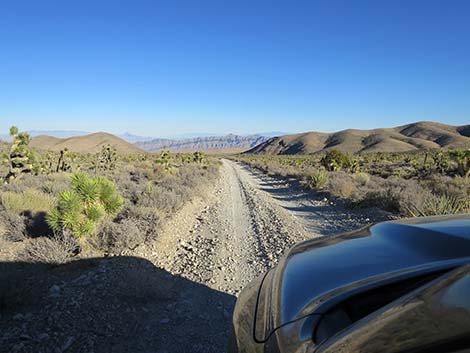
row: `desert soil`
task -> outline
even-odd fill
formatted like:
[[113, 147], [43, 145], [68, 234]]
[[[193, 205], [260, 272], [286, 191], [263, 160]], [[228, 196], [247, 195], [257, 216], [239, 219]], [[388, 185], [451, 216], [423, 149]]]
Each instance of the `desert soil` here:
[[338, 202], [313, 193], [307, 194], [293, 181], [270, 177], [230, 160], [223, 160], [220, 178], [208, 188], [206, 197], [194, 200], [173, 216], [156, 242], [141, 248], [125, 257], [119, 256], [104, 259], [84, 260], [51, 269], [29, 264], [11, 264], [5, 270], [17, 281], [25, 277], [21, 287], [9, 288], [4, 299], [9, 305], [3, 308], [0, 323], [0, 352], [224, 352], [231, 316], [237, 295], [246, 284], [276, 264], [279, 258], [296, 242], [318, 236], [325, 236], [351, 230], [384, 218], [383, 214], [372, 210], [350, 211]]

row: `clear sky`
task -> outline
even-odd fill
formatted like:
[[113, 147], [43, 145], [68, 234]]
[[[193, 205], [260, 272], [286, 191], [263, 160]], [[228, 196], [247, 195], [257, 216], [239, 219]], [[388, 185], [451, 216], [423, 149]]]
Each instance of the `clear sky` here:
[[457, 125], [470, 123], [470, 0], [369, 0], [280, 1], [242, 0], [170, 0], [166, 1], [150, 0], [75, 0], [5, 0], [0, 3], [0, 132], [6, 131], [9, 125], [16, 124], [22, 129], [59, 129], [122, 132], [156, 136], [191, 132], [236, 133], [275, 131], [337, 130], [345, 128], [369, 128], [398, 125], [419, 120], [431, 120]]

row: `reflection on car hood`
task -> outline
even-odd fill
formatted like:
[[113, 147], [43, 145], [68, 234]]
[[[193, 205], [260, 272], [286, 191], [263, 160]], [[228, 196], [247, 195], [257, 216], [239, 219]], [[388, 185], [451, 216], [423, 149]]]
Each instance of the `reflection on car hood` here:
[[470, 214], [460, 216], [434, 217], [386, 222], [354, 232], [332, 237], [319, 238], [295, 245], [278, 265], [270, 283], [271, 305], [279, 309], [272, 312], [272, 329], [311, 313], [323, 302], [333, 295], [337, 295], [344, 289], [362, 285], [370, 279], [406, 273], [407, 269], [431, 266], [441, 262], [445, 264], [458, 259], [470, 257]]

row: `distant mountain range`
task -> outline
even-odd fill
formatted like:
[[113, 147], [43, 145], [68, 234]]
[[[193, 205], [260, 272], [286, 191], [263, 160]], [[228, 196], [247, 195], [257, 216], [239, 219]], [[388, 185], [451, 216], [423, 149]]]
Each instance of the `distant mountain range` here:
[[[153, 136], [141, 136], [127, 132], [120, 134], [116, 134], [114, 135], [130, 143], [147, 142], [154, 140], [186, 140], [198, 138], [204, 138], [208, 137], [213, 138], [216, 136], [224, 137], [213, 133], [188, 133], [157, 137]], [[92, 132], [72, 130], [29, 130], [28, 133], [33, 137], [43, 135], [60, 138], [67, 138], [88, 135]], [[285, 133], [281, 132], [277, 132], [272, 132], [251, 134], [244, 134], [239, 136], [245, 137], [256, 136], [261, 136], [270, 137], [284, 135]], [[10, 135], [4, 134], [0, 136], [0, 140], [7, 141], [11, 141]]]
[[135, 145], [147, 151], [152, 152], [159, 151], [165, 148], [171, 151], [179, 152], [200, 151], [219, 151], [242, 152], [268, 140], [268, 137], [259, 135], [251, 135], [245, 136], [229, 134], [224, 136], [217, 136], [199, 137], [183, 139], [156, 139], [148, 141], [135, 143]]
[[263, 154], [307, 154], [330, 150], [334, 149], [349, 153], [366, 152], [400, 152], [427, 149], [442, 148], [470, 148], [470, 125], [454, 126], [432, 122], [419, 122], [391, 128], [383, 128], [367, 130], [348, 129], [333, 133], [310, 132], [273, 137], [251, 149], [246, 153]]
[[103, 132], [88, 134], [82, 131], [29, 131], [32, 136], [31, 146], [41, 149], [58, 151], [66, 147], [72, 151], [94, 153], [98, 152], [104, 145], [111, 144], [122, 154], [141, 153], [145, 151], [157, 152], [165, 148], [175, 152], [187, 152], [198, 151], [232, 153], [244, 152], [258, 154], [308, 154], [335, 149], [349, 153], [366, 152], [399, 152], [440, 148], [470, 148], [470, 125], [454, 126], [432, 122], [417, 122], [411, 124], [390, 128], [383, 128], [368, 130], [348, 129], [332, 133], [310, 132], [269, 137], [265, 135], [280, 135], [276, 132], [251, 135], [202, 136], [179, 139], [175, 139], [144, 137], [126, 133], [117, 136]]

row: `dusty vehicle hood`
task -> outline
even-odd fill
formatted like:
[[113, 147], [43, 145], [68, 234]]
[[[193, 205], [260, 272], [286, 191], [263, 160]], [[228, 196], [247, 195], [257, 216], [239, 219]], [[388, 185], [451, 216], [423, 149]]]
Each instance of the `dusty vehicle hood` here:
[[322, 313], [322, 304], [345, 293], [391, 277], [406, 276], [407, 273], [430, 269], [449, 267], [470, 259], [470, 214], [460, 216], [432, 217], [380, 223], [357, 231], [336, 236], [319, 238], [303, 242], [294, 246], [280, 262], [277, 267], [267, 275], [261, 286], [256, 316], [255, 338], [261, 341], [266, 338], [273, 330], [283, 325], [309, 315]]

